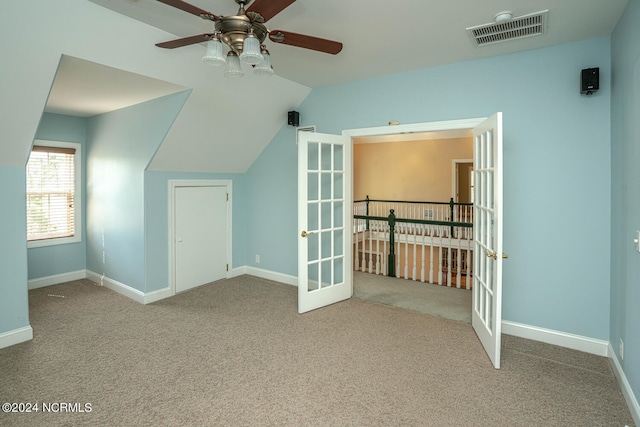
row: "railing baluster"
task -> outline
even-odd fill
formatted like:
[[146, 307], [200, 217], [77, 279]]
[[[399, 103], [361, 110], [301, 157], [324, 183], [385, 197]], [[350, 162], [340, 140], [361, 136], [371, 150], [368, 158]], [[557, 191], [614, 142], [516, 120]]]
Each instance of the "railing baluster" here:
[[424, 283], [425, 281], [425, 250], [426, 234], [425, 236], [426, 231], [426, 227], [423, 223], [420, 228], [421, 229], [422, 239], [422, 243], [421, 258], [422, 256], [421, 265], [421, 282]]
[[380, 261], [381, 263], [380, 256], [380, 231], [378, 226], [379, 226], [378, 222], [376, 222], [377, 229], [376, 230], [376, 258], [375, 273], [376, 275], [380, 274]]
[[467, 250], [467, 256], [466, 263], [467, 267], [466, 282], [466, 289], [469, 289], [468, 290], [472, 288], [472, 276], [471, 272], [472, 260], [472, 253], [470, 247], [468, 247]]
[[438, 255], [438, 284], [442, 286], [443, 274], [442, 276], [443, 255], [443, 250], [442, 241], [443, 237], [439, 235], [438, 239], [439, 241], [438, 250], [439, 254]]
[[390, 247], [388, 259], [388, 276], [394, 277], [396, 276], [395, 271], [395, 219], [394, 211], [392, 208], [388, 217], [389, 225], [389, 237]]
[[434, 247], [435, 249], [434, 242], [434, 237], [431, 235], [430, 237], [431, 243], [429, 246], [430, 257], [429, 278], [429, 283], [434, 283], [434, 251], [435, 253]]
[[[451, 199], [447, 202], [407, 202], [372, 200], [367, 196], [366, 200], [355, 202], [353, 206], [354, 217], [354, 269], [373, 274], [383, 274], [418, 281], [418, 264], [420, 264], [420, 281], [434, 283], [437, 275], [437, 283], [453, 286], [454, 280], [457, 288], [472, 289], [472, 246], [473, 232], [471, 225], [473, 218], [473, 205], [456, 203]], [[427, 267], [426, 254], [429, 250], [429, 264]], [[434, 268], [437, 256], [438, 269]], [[384, 212], [389, 212], [389, 216], [384, 216]], [[418, 256], [418, 244], [421, 250]], [[461, 280], [465, 280], [464, 287]]]
[[412, 280], [417, 280], [417, 230], [415, 224], [412, 224], [413, 249], [413, 257], [412, 276]]
[[452, 286], [452, 276], [453, 258], [453, 254], [451, 246], [452, 241], [451, 240], [451, 235], [449, 235], [447, 240], [448, 244], [447, 251], [447, 279], [446, 277], [447, 286], [450, 287]]
[[462, 260], [462, 256], [460, 246], [460, 240], [458, 240], [457, 243], [456, 254], [457, 252], [456, 273], [457, 273], [456, 278], [456, 287], [459, 288], [461, 287], [461, 278]]

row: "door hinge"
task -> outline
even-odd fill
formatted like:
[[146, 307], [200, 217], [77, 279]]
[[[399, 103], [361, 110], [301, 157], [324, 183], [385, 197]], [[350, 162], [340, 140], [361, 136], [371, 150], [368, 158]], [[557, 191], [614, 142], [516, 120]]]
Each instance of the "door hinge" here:
[[230, 265], [226, 264], [226, 269], [227, 273], [229, 270], [229, 266]]
[[228, 203], [229, 199], [229, 195], [230, 194], [226, 193], [226, 200]]

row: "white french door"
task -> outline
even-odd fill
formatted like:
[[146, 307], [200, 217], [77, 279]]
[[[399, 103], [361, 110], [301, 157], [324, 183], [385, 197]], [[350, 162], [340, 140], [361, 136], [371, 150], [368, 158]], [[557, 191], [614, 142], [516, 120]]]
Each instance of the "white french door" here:
[[495, 368], [500, 368], [501, 325], [502, 263], [506, 256], [503, 251], [503, 219], [502, 122], [502, 113], [497, 113], [474, 128], [474, 173], [475, 183], [474, 206], [474, 228], [472, 325]]
[[350, 245], [352, 189], [351, 172], [351, 141], [349, 137], [300, 131], [298, 145], [298, 223], [300, 232], [298, 251], [298, 312], [302, 313], [350, 298], [353, 292], [351, 264], [352, 252]]

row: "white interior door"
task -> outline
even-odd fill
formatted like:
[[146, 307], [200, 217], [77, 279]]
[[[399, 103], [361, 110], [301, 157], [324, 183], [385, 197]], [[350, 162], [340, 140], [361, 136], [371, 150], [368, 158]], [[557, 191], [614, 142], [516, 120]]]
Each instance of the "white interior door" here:
[[474, 154], [475, 164], [474, 175], [475, 179], [474, 212], [473, 294], [472, 325], [496, 370], [500, 367], [502, 264], [504, 255], [502, 236], [502, 184], [502, 113], [497, 113], [474, 128]]
[[308, 132], [299, 132], [298, 151], [298, 223], [300, 232], [298, 250], [298, 312], [302, 313], [350, 298], [353, 292], [352, 278], [351, 222], [352, 185], [351, 170], [351, 146], [349, 137]]
[[208, 283], [225, 278], [227, 274], [227, 191], [226, 186], [186, 186], [175, 188], [174, 201], [174, 222], [175, 286], [175, 292], [181, 292]]

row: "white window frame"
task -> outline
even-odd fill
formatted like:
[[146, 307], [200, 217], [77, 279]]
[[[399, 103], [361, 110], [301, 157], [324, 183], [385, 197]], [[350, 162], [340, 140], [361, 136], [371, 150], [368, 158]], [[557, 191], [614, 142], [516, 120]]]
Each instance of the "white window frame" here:
[[32, 248], [49, 246], [81, 242], [82, 238], [81, 234], [82, 228], [82, 202], [83, 198], [81, 182], [82, 180], [82, 146], [80, 143], [59, 141], [39, 140], [35, 140], [33, 146], [40, 146], [62, 148], [70, 148], [75, 149], [74, 160], [74, 182], [75, 186], [74, 191], [74, 236], [37, 240], [27, 241], [27, 247]]

